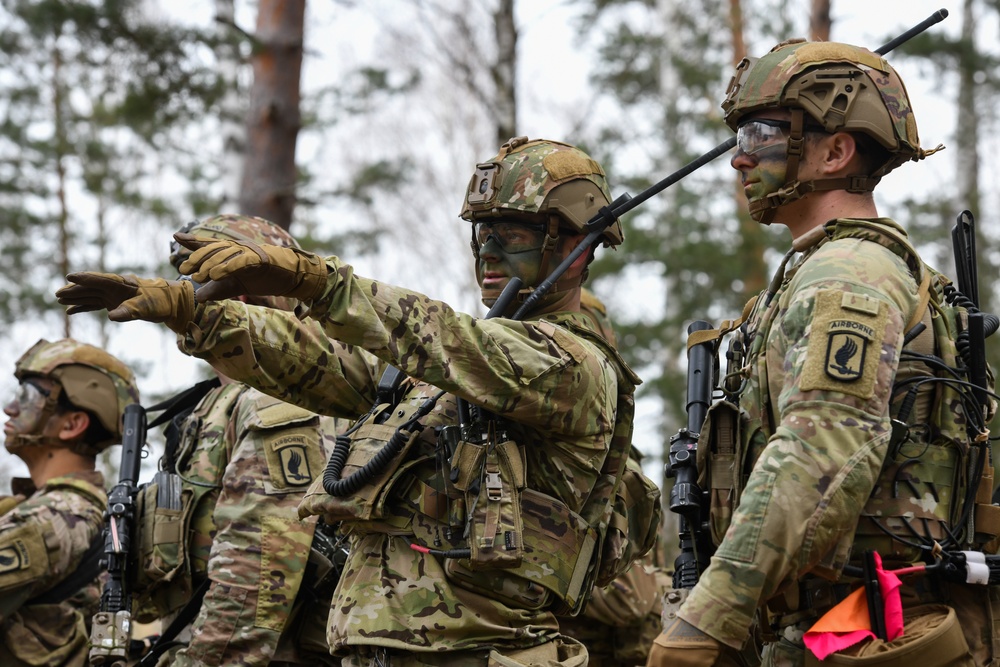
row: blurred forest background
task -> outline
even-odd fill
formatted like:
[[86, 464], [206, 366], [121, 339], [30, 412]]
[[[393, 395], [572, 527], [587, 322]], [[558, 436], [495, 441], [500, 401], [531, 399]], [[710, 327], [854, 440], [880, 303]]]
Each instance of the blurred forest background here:
[[[227, 211], [264, 216], [290, 229], [306, 248], [348, 258], [360, 274], [415, 288], [481, 315], [465, 224], [457, 216], [468, 177], [508, 137], [524, 134], [579, 144], [607, 167], [614, 194], [637, 193], [729, 137], [718, 107], [735, 63], [792, 36], [853, 42], [874, 49], [944, 6], [952, 16], [888, 56], [908, 84], [924, 146], [945, 143], [949, 150], [887, 176], [875, 194], [881, 212], [905, 224], [929, 261], [954, 277], [949, 232], [959, 211], [971, 209], [979, 226], [980, 289], [985, 310], [996, 311], [1000, 185], [996, 165], [1000, 87], [1000, 0], [873, 2], [829, 0], [333, 0], [0, 0], [0, 394], [14, 391], [13, 362], [36, 339], [70, 336], [105, 347], [136, 368], [146, 406], [209, 375], [204, 363], [181, 356], [165, 329], [140, 323], [111, 324], [102, 315], [67, 318], [51, 296], [71, 270], [98, 270], [175, 277], [167, 262], [169, 236], [189, 220]], [[738, 183], [725, 155], [628, 215], [624, 245], [600, 256], [589, 285], [606, 302], [619, 330], [622, 351], [643, 378], [635, 439], [655, 476], [668, 438], [683, 424], [686, 323], [694, 319], [719, 320], [739, 314], [747, 297], [761, 289], [790, 240], [782, 229], [763, 229], [749, 219]], [[21, 463], [1, 453], [0, 491]], [[103, 466], [113, 476], [119, 453], [114, 447]]]

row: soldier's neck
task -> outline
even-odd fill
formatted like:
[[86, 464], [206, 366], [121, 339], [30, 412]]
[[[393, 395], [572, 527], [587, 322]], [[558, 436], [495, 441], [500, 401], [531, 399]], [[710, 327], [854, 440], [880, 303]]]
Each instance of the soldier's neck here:
[[44, 445], [39, 447], [25, 450], [18, 453], [27, 465], [31, 479], [36, 488], [40, 488], [51, 479], [72, 473], [89, 472], [95, 470], [95, 458], [79, 454], [65, 447], [55, 447]]

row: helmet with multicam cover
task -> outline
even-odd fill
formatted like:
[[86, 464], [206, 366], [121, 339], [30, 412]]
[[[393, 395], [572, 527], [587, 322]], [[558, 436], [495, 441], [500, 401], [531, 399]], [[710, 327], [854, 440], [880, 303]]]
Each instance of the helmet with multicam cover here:
[[[547, 140], [530, 140], [523, 136], [509, 139], [489, 161], [478, 164], [467, 189], [460, 217], [473, 223], [472, 248], [478, 266], [480, 245], [474, 225], [494, 219], [514, 219], [538, 225], [545, 232], [538, 275], [545, 278], [561, 229], [585, 234], [588, 221], [612, 200], [603, 168], [583, 151], [565, 143]], [[616, 220], [601, 235], [604, 246], [618, 246], [624, 238], [620, 221]], [[553, 288], [552, 294], [575, 285], [563, 281]], [[497, 296], [484, 289], [484, 297], [493, 298]], [[533, 286], [528, 286], [520, 295], [525, 297]]]
[[[487, 218], [520, 214], [557, 215], [561, 217], [561, 226], [582, 233], [588, 221], [612, 200], [603, 168], [583, 151], [564, 143], [546, 140], [530, 140], [526, 137], [516, 137], [507, 141], [496, 156], [478, 165], [469, 185], [460, 217], [471, 222]], [[605, 230], [602, 239], [606, 246], [617, 246], [624, 240], [620, 223], [616, 221]]]
[[[248, 241], [258, 244], [266, 244], [289, 248], [301, 249], [299, 243], [283, 228], [265, 219], [257, 217], [231, 214], [224, 214], [189, 223], [179, 230], [199, 237], [226, 240]], [[293, 311], [298, 302], [294, 299], [277, 296], [253, 297], [246, 297], [246, 302], [287, 311]], [[170, 247], [170, 262], [177, 269], [191, 251], [172, 240]]]
[[[766, 55], [758, 59], [744, 58], [739, 64], [727, 90], [727, 96], [722, 106], [727, 124], [736, 131], [750, 114], [763, 110], [781, 108], [791, 110], [785, 187], [751, 204], [751, 214], [762, 222], [770, 222], [777, 207], [799, 198], [810, 191], [842, 189], [854, 192], [872, 191], [882, 176], [908, 161], [921, 159], [934, 152], [920, 149], [915, 118], [904, 84], [897, 73], [882, 56], [866, 49], [842, 43], [790, 40], [777, 45]], [[870, 137], [880, 157], [868, 173], [839, 179], [830, 179], [801, 183], [796, 180], [804, 130], [811, 126], [827, 132], [852, 132]]]
[[[57, 383], [57, 387], [47, 396], [42, 423], [55, 413], [60, 393], [75, 407], [89, 412], [95, 417], [108, 435], [94, 442], [84, 442], [73, 445], [73, 450], [86, 455], [94, 455], [111, 445], [121, 441], [124, 410], [129, 405], [139, 403], [140, 399], [133, 372], [122, 362], [102, 349], [67, 338], [52, 342], [41, 339], [20, 357], [15, 366], [15, 377], [20, 381], [33, 377], [47, 378]], [[17, 437], [24, 441], [15, 444], [33, 444], [40, 439], [36, 436], [25, 434]], [[8, 449], [12, 448], [8, 441]]]

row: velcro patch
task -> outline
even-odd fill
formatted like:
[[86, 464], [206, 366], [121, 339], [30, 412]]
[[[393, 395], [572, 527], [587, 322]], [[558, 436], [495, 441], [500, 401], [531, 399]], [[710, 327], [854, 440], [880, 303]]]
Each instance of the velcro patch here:
[[12, 588], [41, 577], [48, 569], [47, 551], [39, 528], [35, 523], [21, 525], [11, 530], [6, 530], [0, 534], [0, 590]]
[[866, 399], [873, 397], [881, 349], [888, 318], [888, 303], [866, 295], [847, 293], [837, 290], [819, 291], [816, 296], [816, 303], [800, 385], [801, 391], [820, 390], [833, 390]]

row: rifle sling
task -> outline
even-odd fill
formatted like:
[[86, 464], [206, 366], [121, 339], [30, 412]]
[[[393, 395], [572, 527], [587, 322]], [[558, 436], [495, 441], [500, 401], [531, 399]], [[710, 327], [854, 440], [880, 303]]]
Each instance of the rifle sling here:
[[201, 603], [212, 581], [206, 577], [195, 590], [189, 600], [169, 625], [157, 639], [150, 649], [137, 664], [136, 667], [147, 667], [151, 665], [155, 665], [158, 660], [159, 656], [174, 645], [174, 640], [181, 631], [194, 620], [200, 610]]

